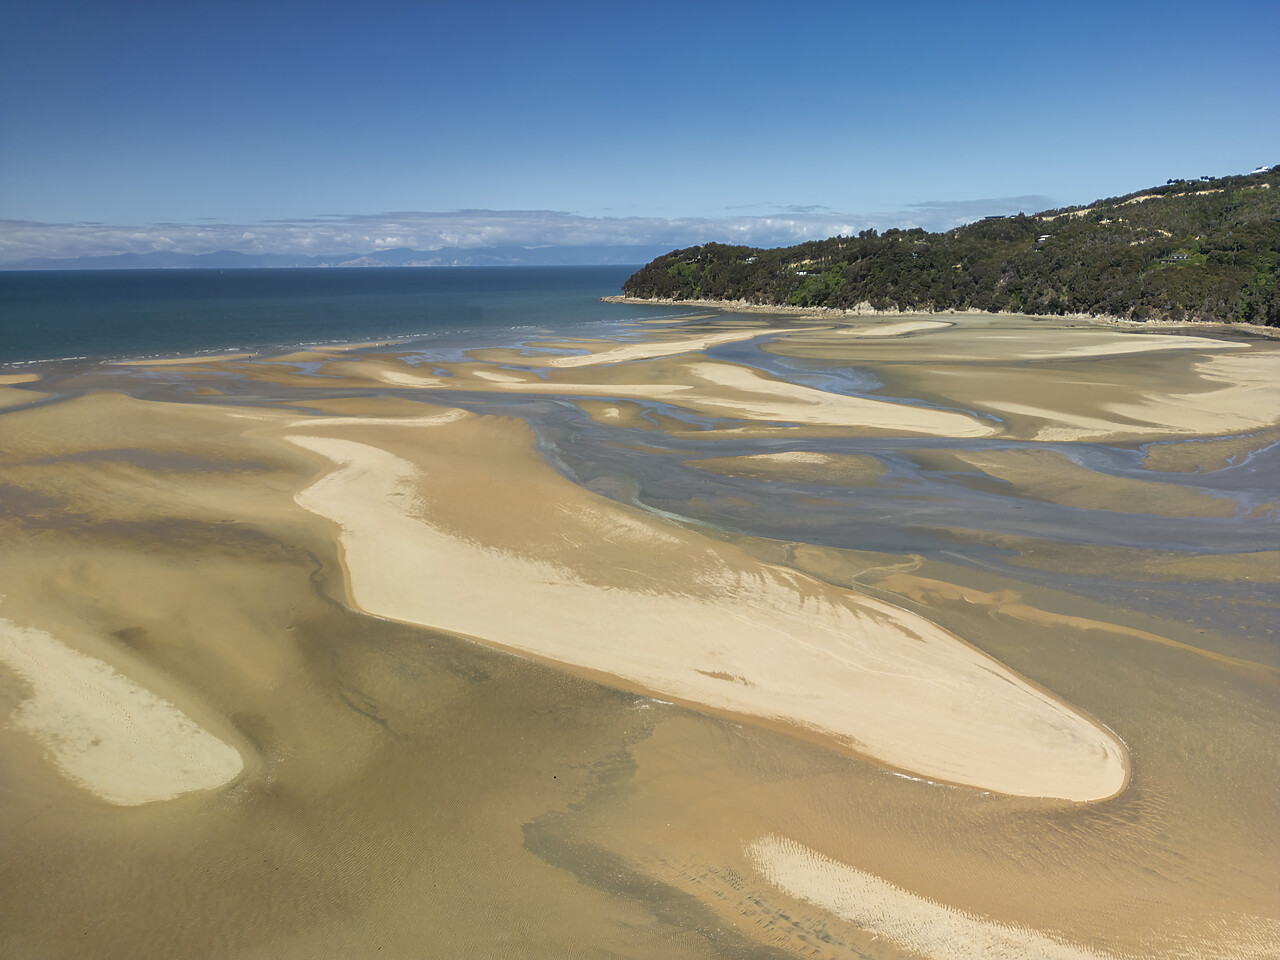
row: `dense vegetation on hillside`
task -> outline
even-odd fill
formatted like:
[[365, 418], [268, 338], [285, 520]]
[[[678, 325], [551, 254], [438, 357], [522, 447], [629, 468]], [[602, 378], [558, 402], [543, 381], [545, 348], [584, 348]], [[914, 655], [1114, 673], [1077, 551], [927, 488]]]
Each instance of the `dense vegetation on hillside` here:
[[1042, 314], [1081, 313], [1143, 319], [1155, 318], [1256, 322], [1280, 327], [1280, 168], [1243, 176], [1181, 181], [1080, 207], [978, 221], [940, 234], [921, 229], [873, 231], [777, 249], [759, 249], [715, 243], [674, 251], [649, 263], [624, 283], [623, 292], [631, 297], [746, 301], [753, 304], [913, 310], [977, 309]]

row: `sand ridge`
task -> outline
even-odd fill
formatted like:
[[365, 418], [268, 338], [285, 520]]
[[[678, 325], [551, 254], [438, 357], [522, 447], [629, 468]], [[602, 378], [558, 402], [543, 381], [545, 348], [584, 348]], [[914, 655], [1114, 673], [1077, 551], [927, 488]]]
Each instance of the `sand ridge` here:
[[714, 346], [750, 340], [766, 334], [786, 334], [791, 330], [776, 330], [749, 329], [707, 334], [674, 340], [651, 339], [633, 343], [625, 343], [581, 355], [550, 357], [540, 361], [547, 366], [561, 368], [617, 363], [636, 360], [656, 358], [703, 351]]
[[[0, 662], [0, 826], [11, 853], [0, 861], [0, 954], [19, 956], [497, 956], [564, 957], [592, 951], [626, 956], [1005, 957], [1256, 960], [1275, 956], [1277, 865], [1261, 838], [1276, 834], [1278, 733], [1274, 555], [1247, 548], [1276, 516], [1227, 516], [1215, 494], [1266, 505], [1275, 430], [1208, 440], [1149, 422], [1208, 428], [1267, 410], [1273, 343], [1070, 356], [1092, 340], [1075, 322], [964, 315], [950, 328], [841, 339], [830, 321], [738, 348], [742, 368], [699, 352], [557, 368], [524, 340], [433, 359], [429, 342], [341, 356], [335, 351], [188, 366], [50, 366], [50, 401], [0, 417], [0, 558], [10, 590], [0, 615], [103, 664], [237, 750], [246, 768], [229, 785], [124, 807], [74, 786], [46, 747], [68, 731], [91, 745], [98, 732], [36, 708], [35, 683]], [[898, 417], [952, 411], [1019, 441], [936, 442], [873, 433], [858, 422], [752, 424], [752, 414], [822, 410], [784, 383], [799, 367], [865, 369]], [[1078, 416], [1158, 443], [1102, 451], [1023, 441]], [[1134, 782], [1102, 804], [1065, 802], [1060, 795], [1098, 797], [1132, 748]], [[647, 326], [659, 345], [749, 319], [725, 318], [723, 326]], [[986, 400], [1034, 405], [1043, 415], [983, 419]], [[1039, 522], [1071, 503], [1082, 522], [1064, 538]], [[1216, 553], [1176, 516], [1214, 519]], [[602, 354], [640, 333], [563, 342]], [[418, 375], [431, 386], [387, 384], [381, 372]], [[965, 511], [977, 490], [999, 521]], [[1155, 468], [1205, 473], [1162, 484]], [[147, 723], [174, 745], [190, 731]], [[793, 365], [766, 355], [794, 350], [813, 360]], [[1151, 404], [1138, 421], [1113, 406]], [[1186, 549], [1161, 538], [1186, 526]]]
[[120, 805], [134, 805], [172, 799], [188, 792], [215, 789], [237, 778], [245, 765], [238, 751], [196, 724], [180, 708], [127, 678], [102, 661], [76, 651], [47, 632], [0, 618], [0, 661], [30, 685], [31, 696], [22, 702], [9, 722], [42, 742], [50, 758], [67, 778], [107, 802]]
[[[766, 835], [746, 844], [746, 854], [758, 872], [772, 884], [797, 899], [814, 904], [889, 941], [896, 946], [932, 960], [1136, 960], [1128, 949], [1121, 953], [1099, 950], [1018, 924], [1001, 922], [970, 913], [913, 893], [872, 874], [831, 858], [786, 836]], [[1280, 923], [1258, 916], [1240, 914], [1224, 919], [1221, 933], [1211, 953], [1192, 943], [1177, 951], [1178, 960], [1270, 960], [1280, 948]]]
[[1117, 960], [1114, 955], [1075, 945], [1025, 927], [992, 921], [914, 894], [876, 876], [830, 858], [789, 838], [772, 835], [761, 837], [746, 846], [747, 855], [762, 876], [793, 897], [819, 905], [846, 920], [887, 939], [899, 947], [933, 960]]
[[[484, 450], [490, 459], [503, 447], [524, 488], [537, 487], [537, 497], [493, 506], [485, 520], [500, 528], [504, 509], [558, 517], [559, 540], [545, 549], [489, 545], [474, 528], [451, 529], [450, 504], [431, 501], [439, 484], [423, 469], [380, 446], [336, 436], [288, 435], [290, 442], [330, 459], [336, 467], [297, 495], [298, 504], [339, 526], [350, 600], [358, 609], [391, 619], [421, 624], [618, 678], [627, 686], [665, 698], [808, 730], [829, 741], [922, 777], [1018, 795], [1089, 802], [1121, 792], [1128, 778], [1125, 748], [1115, 736], [920, 616], [750, 559], [742, 553], [580, 490], [531, 457], [528, 437], [513, 445], [509, 426], [470, 416], [430, 430], [458, 435], [432, 437], [419, 427], [390, 445], [397, 449], [432, 450], [444, 442]], [[609, 582], [610, 555], [590, 547], [609, 532], [642, 531], [658, 523], [660, 536], [630, 535], [626, 573]], [[492, 603], [489, 584], [502, 584], [503, 603]], [[436, 470], [459, 470], [459, 463], [435, 460]], [[363, 436], [358, 420], [349, 435]]]
[[[996, 434], [998, 428], [966, 413], [837, 394], [776, 379], [754, 369], [726, 362], [698, 359], [681, 364], [683, 374], [679, 382], [646, 382], [639, 376], [623, 382], [598, 382], [563, 380], [526, 382], [471, 381], [464, 387], [489, 391], [661, 401], [704, 415], [745, 420], [902, 431], [933, 436], [978, 437]], [[455, 380], [425, 375], [381, 363], [372, 373], [385, 384], [424, 389], [457, 389], [464, 385]]]
[[936, 320], [904, 320], [895, 322], [861, 325], [843, 325], [835, 327], [831, 332], [837, 336], [860, 337], [894, 337], [952, 326], [952, 322]]

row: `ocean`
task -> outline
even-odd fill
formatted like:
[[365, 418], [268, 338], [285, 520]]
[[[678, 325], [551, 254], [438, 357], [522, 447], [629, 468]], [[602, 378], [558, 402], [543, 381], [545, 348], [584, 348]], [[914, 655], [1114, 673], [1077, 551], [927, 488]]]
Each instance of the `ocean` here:
[[510, 329], [564, 328], [671, 313], [669, 308], [599, 303], [599, 297], [616, 294], [635, 266], [566, 267], [51, 271], [0, 272], [0, 364], [75, 358], [128, 358], [281, 347], [322, 342], [434, 337], [454, 334], [486, 341]]

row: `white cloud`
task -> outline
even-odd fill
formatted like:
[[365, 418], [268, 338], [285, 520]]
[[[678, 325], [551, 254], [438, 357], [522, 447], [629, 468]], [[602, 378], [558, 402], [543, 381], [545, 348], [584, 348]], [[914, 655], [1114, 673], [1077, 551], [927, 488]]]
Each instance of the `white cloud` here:
[[43, 223], [28, 221], [0, 221], [0, 264], [36, 257], [63, 258], [163, 251], [197, 254], [228, 250], [252, 254], [268, 253], [322, 255], [358, 253], [402, 247], [429, 252], [444, 247], [470, 248], [496, 246], [539, 247], [602, 245], [682, 247], [712, 241], [761, 246], [780, 246], [873, 228], [914, 227], [941, 231], [988, 214], [1040, 210], [1055, 205], [1046, 197], [1009, 198], [915, 204], [905, 210], [861, 215], [830, 212], [821, 207], [795, 208], [770, 216], [735, 216], [719, 218], [591, 217], [552, 211], [509, 211], [397, 212], [373, 215], [336, 215], [245, 224], [162, 224], [135, 226], [94, 223]]

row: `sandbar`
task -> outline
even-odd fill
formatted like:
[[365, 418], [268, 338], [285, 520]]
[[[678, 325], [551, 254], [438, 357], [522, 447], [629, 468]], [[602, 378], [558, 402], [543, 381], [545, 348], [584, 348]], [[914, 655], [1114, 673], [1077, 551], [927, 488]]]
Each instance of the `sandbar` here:
[[744, 477], [762, 480], [844, 486], [873, 486], [881, 479], [886, 469], [881, 461], [869, 456], [794, 450], [732, 457], [716, 457], [685, 461], [688, 465], [722, 475]]
[[288, 440], [331, 461], [334, 467], [297, 495], [297, 503], [339, 527], [349, 602], [366, 613], [441, 630], [585, 670], [641, 692], [798, 731], [919, 777], [1014, 795], [1086, 802], [1111, 797], [1125, 788], [1128, 772], [1126, 748], [1112, 733], [923, 617], [754, 559], [735, 547], [705, 538], [581, 489], [542, 464], [522, 423], [468, 415], [440, 425], [374, 433], [356, 419], [344, 433], [288, 434]]
[[894, 337], [952, 326], [952, 322], [935, 320], [905, 320], [880, 324], [836, 327], [831, 332], [841, 336], [858, 337]]
[[228, 353], [157, 358], [132, 359], [113, 361], [113, 365], [136, 366], [146, 367], [151, 366], [182, 366], [223, 362], [250, 359], [256, 355], [249, 352]]
[[[669, 356], [702, 351], [714, 346], [753, 339], [771, 331], [755, 328], [718, 333], [710, 333], [678, 340], [649, 340], [633, 343], [624, 343], [588, 354], [545, 358], [540, 359], [540, 363], [547, 366], [561, 368], [607, 364]], [[782, 334], [789, 331], [776, 331]]]
[[1018, 495], [1084, 509], [1142, 513], [1166, 516], [1202, 516], [1233, 517], [1237, 509], [1234, 498], [1215, 495], [1173, 483], [1110, 475], [1089, 469], [1076, 463], [1065, 454], [1054, 450], [1018, 449], [993, 451], [962, 451], [955, 454], [955, 458], [1011, 485]]
[[[701, 414], [735, 419], [898, 431], [935, 436], [960, 437], [983, 437], [995, 434], [998, 428], [966, 413], [831, 393], [773, 378], [757, 370], [726, 362], [692, 359], [680, 365], [679, 378], [673, 382], [669, 375], [646, 380], [645, 371], [637, 364], [626, 382], [542, 381], [531, 382], [473, 381], [466, 388], [570, 396], [595, 396], [665, 402]], [[383, 383], [428, 389], [457, 389], [457, 380], [423, 375], [408, 369], [380, 365], [372, 371]]]
[[1114, 955], [1071, 944], [1020, 925], [1000, 923], [921, 897], [879, 877], [826, 856], [789, 838], [769, 834], [749, 843], [745, 852], [763, 877], [790, 896], [814, 904], [913, 953], [936, 960], [1113, 960]]
[[199, 726], [177, 706], [127, 678], [102, 661], [75, 650], [46, 631], [0, 619], [0, 661], [30, 685], [31, 696], [23, 701], [9, 721], [12, 725], [38, 739], [63, 776], [111, 804], [134, 805], [172, 799], [188, 792], [218, 788], [237, 777], [245, 765], [238, 751]]
[[[770, 833], [745, 845], [745, 854], [762, 877], [792, 897], [816, 905], [916, 955], [933, 960], [1122, 960], [1135, 954], [1103, 951], [1019, 924], [1002, 922], [949, 906], [911, 892], [880, 877], [827, 856], [792, 839]], [[1240, 912], [1219, 933], [1213, 956], [1219, 960], [1270, 960], [1280, 948], [1280, 922]], [[1188, 958], [1210, 957], [1198, 949], [1177, 955]]]

